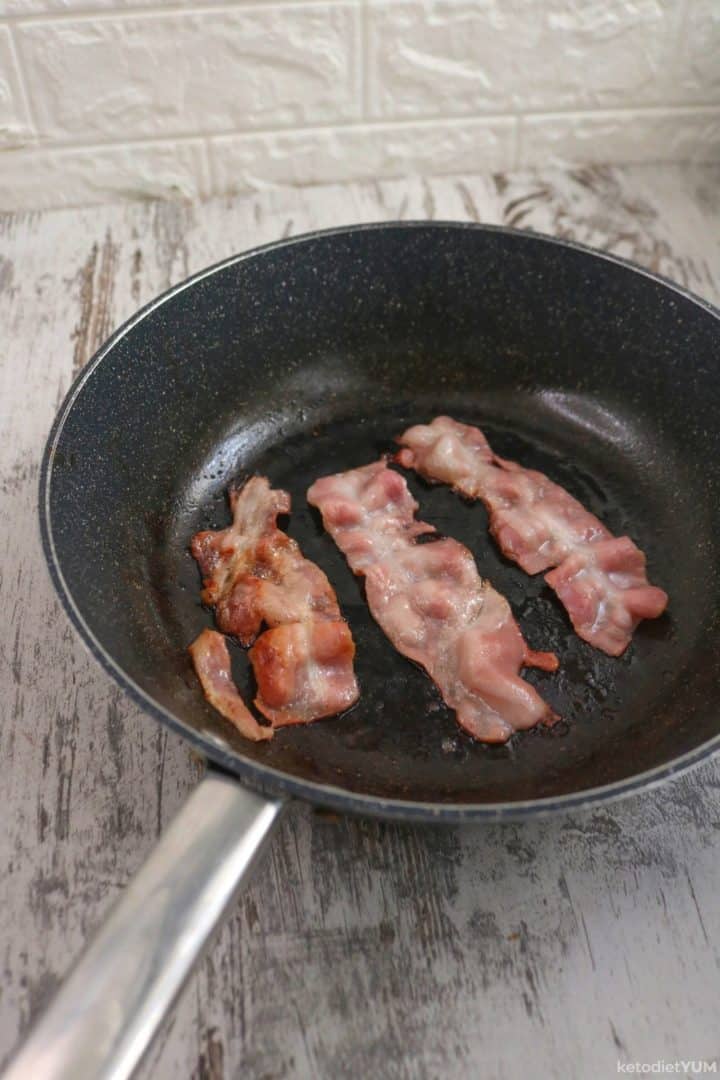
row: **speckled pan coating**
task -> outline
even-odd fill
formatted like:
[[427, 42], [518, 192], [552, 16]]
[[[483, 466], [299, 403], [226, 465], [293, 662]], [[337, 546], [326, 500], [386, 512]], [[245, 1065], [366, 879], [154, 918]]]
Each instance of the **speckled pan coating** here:
[[[606, 799], [647, 786], [707, 755], [720, 743], [720, 438], [720, 316], [708, 304], [622, 261], [545, 237], [464, 224], [407, 223], [342, 229], [292, 239], [227, 261], [172, 290], [134, 317], [98, 352], [71, 390], [49, 438], [41, 482], [41, 523], [50, 569], [69, 614], [98, 659], [152, 714], [181, 732], [218, 764], [264, 791], [289, 793], [351, 811], [417, 820], [473, 820], [540, 813]], [[650, 577], [672, 597], [668, 615], [641, 627], [627, 655], [614, 661], [576, 639], [549, 588], [505, 561], [487, 540], [485, 511], [409, 477], [425, 518], [470, 545], [484, 574], [509, 597], [531, 647], [557, 650], [562, 664], [560, 675], [527, 674], [566, 721], [556, 729], [518, 736], [506, 747], [483, 747], [462, 734], [425, 676], [392, 650], [366, 611], [360, 586], [304, 501], [305, 488], [316, 475], [361, 464], [389, 448], [392, 435], [441, 411], [482, 425], [499, 453], [540, 468], [568, 487], [618, 534], [628, 532], [649, 555]], [[356, 637], [362, 700], [347, 716], [281, 732], [270, 744], [248, 744], [206, 705], [190, 667], [185, 646], [211, 618], [199, 605], [197, 571], [186, 546], [194, 530], [227, 522], [224, 492], [230, 480], [256, 470], [292, 492], [295, 507], [288, 529], [330, 576]], [[246, 657], [235, 651], [239, 684], [250, 690]]]

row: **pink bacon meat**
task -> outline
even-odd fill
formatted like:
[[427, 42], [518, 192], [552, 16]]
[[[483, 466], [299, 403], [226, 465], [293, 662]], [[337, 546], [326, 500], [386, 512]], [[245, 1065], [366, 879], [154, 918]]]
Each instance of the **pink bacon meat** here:
[[428, 424], [411, 427], [398, 439], [402, 446], [395, 460], [431, 481], [447, 483], [467, 498], [481, 499], [489, 511], [490, 530], [502, 552], [531, 575], [553, 568], [544, 578], [565, 606], [577, 635], [612, 656], [619, 656], [627, 647], [640, 620], [661, 616], [669, 601], [666, 592], [648, 583], [644, 555], [628, 536], [617, 538], [572, 496], [541, 473], [495, 456], [481, 430], [441, 415]]
[[[193, 537], [190, 547], [203, 575], [202, 602], [214, 608], [218, 628], [247, 646], [255, 642], [249, 654], [258, 687], [255, 705], [274, 727], [307, 722], [343, 711], [356, 702], [359, 692], [353, 669], [354, 645], [347, 623], [342, 619], [333, 588], [319, 566], [304, 558], [296, 542], [276, 526], [277, 515], [290, 511], [290, 498], [287, 492], [271, 489], [267, 479], [255, 476], [239, 491], [229, 492], [233, 523], [225, 530], [200, 532]], [[222, 696], [210, 697], [207, 670], [198, 666], [198, 656], [204, 657], [207, 649], [191, 646], [191, 653], [207, 699], [245, 734], [234, 703]], [[221, 684], [225, 691], [230, 680], [229, 665]]]
[[434, 526], [415, 520], [416, 504], [403, 477], [381, 462], [317, 480], [308, 491], [308, 501], [320, 510], [325, 526], [357, 575], [364, 576], [369, 610], [400, 653], [424, 667], [439, 688], [447, 704], [456, 711], [459, 725], [473, 737], [485, 742], [504, 742], [517, 730], [552, 721], [553, 713], [533, 688], [518, 676], [522, 665], [556, 670], [558, 660], [552, 653], [535, 653], [527, 647], [506, 600], [479, 576], [472, 554], [461, 543], [447, 537], [417, 544], [419, 536], [437, 536]]

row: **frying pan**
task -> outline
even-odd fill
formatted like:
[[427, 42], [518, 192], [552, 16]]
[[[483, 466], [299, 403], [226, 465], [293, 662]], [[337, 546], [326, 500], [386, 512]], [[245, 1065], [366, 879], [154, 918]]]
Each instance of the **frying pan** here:
[[[404, 223], [318, 232], [234, 257], [193, 277], [144, 308], [103, 346], [71, 389], [50, 435], [42, 471], [40, 517], [49, 570], [68, 614], [98, 661], [147, 712], [187, 738], [213, 765], [7, 1072], [9, 1077], [122, 1077], [130, 1074], [288, 799], [303, 798], [342, 811], [417, 822], [480, 823], [578, 808], [649, 787], [711, 753], [720, 740], [717, 680], [720, 663], [720, 441], [719, 314], [680, 288], [617, 259], [551, 238], [459, 223]], [[508, 597], [531, 648], [556, 650], [562, 662], [558, 675], [525, 672], [563, 719], [558, 726], [517, 736], [506, 747], [480, 745], [463, 734], [426, 676], [392, 649], [367, 612], [361, 588], [303, 498], [306, 488], [319, 475], [367, 463], [391, 448], [393, 435], [440, 412], [481, 424], [497, 452], [549, 473], [620, 534], [629, 533], [648, 554], [650, 578], [670, 593], [668, 614], [641, 626], [625, 656], [612, 660], [580, 641], [542, 578], [528, 578], [488, 543], [485, 510], [409, 477], [424, 519], [470, 546], [483, 573]], [[288, 530], [333, 582], [356, 641], [361, 700], [343, 717], [280, 731], [270, 743], [247, 743], [204, 702], [185, 648], [212, 616], [200, 607], [198, 574], [187, 547], [195, 530], [227, 524], [226, 490], [231, 481], [263, 473], [294, 497]], [[246, 655], [234, 648], [234, 671], [243, 693], [252, 695]]]

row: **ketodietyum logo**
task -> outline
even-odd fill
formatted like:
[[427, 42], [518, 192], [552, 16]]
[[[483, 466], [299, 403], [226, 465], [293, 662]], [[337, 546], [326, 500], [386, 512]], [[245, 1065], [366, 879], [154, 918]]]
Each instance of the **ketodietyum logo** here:
[[653, 1062], [634, 1062], [626, 1063], [617, 1061], [617, 1070], [618, 1074], [663, 1074], [692, 1075], [715, 1074], [719, 1071], [717, 1060], [682, 1060], [671, 1061], [660, 1060]]

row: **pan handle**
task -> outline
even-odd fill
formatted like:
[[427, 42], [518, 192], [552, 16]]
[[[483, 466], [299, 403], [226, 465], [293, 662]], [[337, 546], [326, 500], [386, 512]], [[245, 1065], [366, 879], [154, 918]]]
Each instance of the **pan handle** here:
[[283, 803], [246, 790], [233, 778], [210, 771], [177, 815], [149, 857], [111, 911], [108, 918], [3, 1075], [3, 1080], [118, 1080], [130, 1077], [226, 910], [232, 902], [283, 808]]

